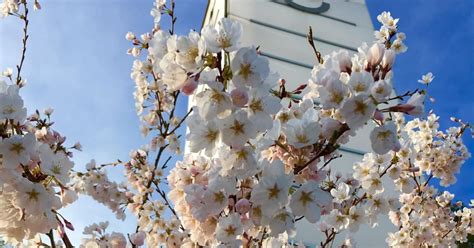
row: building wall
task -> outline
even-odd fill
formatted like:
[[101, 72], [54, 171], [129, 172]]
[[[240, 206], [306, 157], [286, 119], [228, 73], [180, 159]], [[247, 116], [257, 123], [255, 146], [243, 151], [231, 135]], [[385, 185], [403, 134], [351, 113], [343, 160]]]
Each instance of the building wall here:
[[[357, 51], [357, 47], [366, 42], [370, 44], [373, 40], [373, 26], [364, 0], [324, 0], [330, 6], [327, 11], [320, 13], [314, 13], [292, 7], [286, 4], [286, 0], [210, 0], [203, 24], [215, 24], [217, 20], [225, 16], [239, 21], [243, 26], [244, 31], [242, 39], [243, 46], [260, 46], [261, 54], [269, 58], [271, 70], [279, 72], [280, 76], [286, 80], [290, 89], [307, 82], [316, 59], [307, 41], [306, 36], [310, 25], [312, 28], [316, 47], [324, 55], [340, 49], [348, 50], [351, 54]], [[362, 159], [362, 154], [371, 151], [370, 145], [369, 134], [371, 127], [366, 127], [347, 144], [340, 149], [343, 157], [334, 161], [332, 167], [344, 174], [352, 170], [353, 163]], [[358, 247], [386, 247], [385, 239], [387, 231], [396, 230], [385, 216], [381, 220], [378, 228], [372, 229], [367, 226], [362, 226], [359, 232], [353, 236], [358, 243]], [[321, 241], [322, 237], [313, 225], [301, 219], [297, 224], [298, 234], [294, 241], [302, 241], [306, 244], [313, 246]], [[314, 0], [292, 0], [298, 5], [309, 7], [314, 7]], [[343, 233], [338, 235], [337, 243], [347, 235]], [[393, 187], [389, 190], [394, 194]]]

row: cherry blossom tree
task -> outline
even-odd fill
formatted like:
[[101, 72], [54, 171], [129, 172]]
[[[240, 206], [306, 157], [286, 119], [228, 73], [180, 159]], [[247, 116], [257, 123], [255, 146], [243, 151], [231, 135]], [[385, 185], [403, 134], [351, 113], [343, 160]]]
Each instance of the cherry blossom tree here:
[[[116, 233], [106, 221], [92, 224], [85, 228], [81, 247], [305, 247], [291, 241], [297, 232], [295, 223], [303, 219], [315, 224], [313, 232], [321, 234], [320, 247], [353, 247], [357, 241], [347, 236], [340, 245], [333, 242], [344, 229], [354, 234], [363, 223], [376, 229], [380, 216], [388, 216], [398, 231], [387, 234], [387, 245], [393, 247], [451, 247], [467, 242], [474, 229], [473, 203], [452, 202], [455, 196], [442, 188], [456, 183], [456, 174], [470, 155], [461, 138], [472, 126], [452, 117], [454, 126], [444, 131], [439, 130], [438, 117], [433, 112], [425, 113], [424, 104], [429, 85], [435, 77], [430, 73], [422, 76], [420, 88], [398, 95], [393, 89], [393, 65], [397, 56], [407, 51], [404, 33], [398, 31], [398, 20], [385, 11], [376, 18], [382, 25], [373, 44], [362, 44], [354, 55], [342, 50], [324, 56], [318, 51], [309, 28], [308, 49], [314, 51], [317, 62], [308, 77], [308, 82], [290, 90], [283, 76], [272, 71], [266, 58], [260, 55], [259, 47], [241, 47], [240, 38], [245, 31], [237, 21], [223, 18], [214, 26], [205, 26], [201, 32], [192, 31], [187, 35], [177, 35], [174, 30], [177, 20], [174, 1], [157, 0], [151, 11], [154, 21], [153, 30], [137, 37], [132, 31], [125, 35], [133, 47], [127, 52], [135, 57], [131, 77], [135, 84], [136, 110], [142, 124], [141, 131], [152, 141], [130, 153], [130, 160], [105, 164], [87, 163], [85, 171], [75, 171], [71, 152], [82, 149], [80, 143], [70, 144], [54, 128], [51, 109], [28, 113], [20, 93], [27, 82], [21, 75], [28, 39], [29, 8], [40, 9], [40, 3], [23, 0], [4, 0], [0, 5], [0, 18], [16, 18], [24, 24], [23, 48], [16, 71], [5, 69], [0, 82], [0, 235], [6, 243], [19, 247], [74, 247], [66, 234], [75, 227], [59, 211], [76, 200], [79, 195], [87, 195], [109, 208], [120, 219], [124, 219], [126, 208], [137, 218], [137, 225], [133, 233]], [[363, 128], [369, 128], [373, 151], [364, 155], [361, 161], [353, 161], [351, 173], [346, 175], [331, 170], [334, 161], [341, 157], [338, 148], [352, 139]], [[122, 170], [126, 177], [126, 182], [115, 182], [108, 177], [105, 167]], [[176, 107], [182, 98], [189, 100], [191, 108], [180, 117]], [[389, 183], [396, 186], [397, 196], [385, 194]], [[161, 29], [161, 20], [170, 22], [170, 30]], [[183, 125], [188, 127], [186, 138], [180, 135]], [[169, 164], [174, 155], [182, 159], [175, 164]], [[183, 158], [183, 141], [187, 142]]]

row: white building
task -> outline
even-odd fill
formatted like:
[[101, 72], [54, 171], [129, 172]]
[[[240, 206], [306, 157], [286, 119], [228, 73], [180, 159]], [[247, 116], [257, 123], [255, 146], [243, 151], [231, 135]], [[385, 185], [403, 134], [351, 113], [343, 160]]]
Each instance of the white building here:
[[[307, 82], [316, 59], [306, 37], [310, 25], [313, 30], [313, 34], [316, 47], [323, 55], [341, 49], [347, 50], [351, 53], [357, 52], [357, 47], [364, 42], [370, 43], [374, 38], [373, 34], [374, 30], [367, 7], [364, 0], [221, 0], [209, 0], [203, 25], [212, 24], [224, 16], [237, 20], [242, 23], [244, 31], [242, 41], [244, 46], [254, 45], [260, 47], [261, 54], [269, 58], [271, 71], [276, 71], [287, 81], [288, 89], [292, 89], [301, 84]], [[354, 162], [362, 159], [362, 154], [371, 150], [368, 135], [370, 129], [366, 128], [346, 146], [340, 148], [343, 157], [334, 161], [333, 165], [342, 172], [350, 170]], [[386, 247], [385, 239], [387, 231], [396, 229], [386, 217], [381, 220], [378, 228], [372, 229], [365, 225], [353, 236], [357, 242], [358, 247]], [[298, 221], [298, 234], [294, 241], [303, 241], [306, 245], [313, 247], [321, 241], [322, 237], [313, 225], [305, 221]], [[346, 236], [346, 233], [338, 234], [335, 244]]]

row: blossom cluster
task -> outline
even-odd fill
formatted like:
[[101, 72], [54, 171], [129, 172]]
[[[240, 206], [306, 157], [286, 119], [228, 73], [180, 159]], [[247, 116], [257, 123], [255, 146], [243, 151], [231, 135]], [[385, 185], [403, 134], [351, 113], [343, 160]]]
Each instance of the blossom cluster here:
[[[454, 128], [449, 132], [457, 135], [444, 135], [438, 133], [434, 115], [405, 124], [404, 115], [424, 117], [424, 102], [426, 91], [418, 90], [397, 96], [393, 89], [392, 70], [396, 55], [407, 50], [403, 42], [405, 35], [397, 30], [398, 19], [393, 19], [387, 11], [378, 17], [383, 27], [375, 33], [377, 40], [370, 47], [364, 43], [353, 56], [346, 51], [339, 51], [323, 57], [319, 56], [308, 83], [288, 92], [285, 80], [270, 71], [268, 60], [260, 54], [258, 48], [240, 46], [242, 27], [238, 22], [224, 18], [218, 21], [216, 26], [205, 26], [200, 34], [194, 31], [182, 36], [173, 33], [174, 12], [160, 1], [152, 12], [159, 10], [171, 16], [172, 26], [170, 33], [161, 30], [157, 19], [152, 33], [141, 35], [139, 40], [133, 33], [126, 34], [135, 46], [128, 52], [136, 57], [146, 54], [146, 59], [134, 61], [132, 76], [136, 84], [135, 96], [137, 111], [144, 125], [141, 131], [146, 135], [156, 131], [150, 144], [137, 151], [140, 162], [128, 167], [140, 169], [133, 180], [137, 192], [131, 208], [138, 210], [139, 222], [137, 230], [149, 231], [151, 238], [157, 233], [164, 234], [161, 239], [147, 238], [147, 245], [165, 244], [169, 246], [195, 246], [232, 247], [257, 245], [286, 246], [296, 232], [295, 223], [303, 218], [312, 223], [319, 223], [317, 227], [325, 236], [320, 245], [326, 247], [342, 229], [356, 232], [363, 223], [377, 227], [378, 216], [396, 213], [405, 204], [404, 199], [386, 195], [382, 177], [388, 175], [402, 194], [421, 193], [421, 184], [427, 187], [430, 178], [435, 177], [452, 182], [455, 174], [468, 155], [459, 134], [466, 127]], [[345, 176], [331, 171], [330, 162], [341, 156], [337, 148], [347, 142], [363, 128], [371, 128], [370, 139], [374, 153], [368, 153], [361, 162], [354, 163], [354, 174]], [[147, 162], [150, 153], [158, 150], [158, 158], [166, 147], [178, 153], [179, 137], [174, 131], [184, 122], [188, 125], [184, 161], [179, 161], [165, 179], [163, 173], [168, 161], [160, 168]], [[155, 189], [174, 216], [176, 230], [159, 231], [160, 228], [150, 227], [150, 222], [165, 225], [161, 218], [165, 206], [149, 198], [154, 183]], [[177, 97], [181, 93], [190, 97], [190, 110], [181, 120], [174, 115]], [[432, 82], [433, 74], [426, 74], [421, 81], [425, 84]], [[165, 180], [171, 189], [167, 196], [161, 187]], [[434, 159], [440, 163], [419, 166]], [[343, 245], [349, 246], [354, 243], [349, 237]], [[445, 160], [437, 160], [441, 153], [447, 154]], [[430, 141], [424, 136], [428, 130], [432, 134]], [[132, 162], [137, 160], [137, 155], [132, 155]], [[432, 193], [431, 200], [438, 196]], [[405, 219], [414, 219], [410, 214]]]
[[[443, 135], [434, 130], [428, 130], [435, 138], [427, 139], [425, 129], [437, 129], [431, 114], [425, 122], [418, 119], [405, 125], [403, 114], [424, 117], [424, 100], [426, 92], [417, 90], [397, 97], [392, 84], [392, 69], [396, 54], [406, 51], [403, 33], [397, 33], [396, 21], [386, 11], [378, 17], [383, 26], [376, 34], [378, 40], [371, 46], [364, 45], [351, 57], [347, 51], [336, 52], [321, 59], [312, 72], [309, 82], [290, 92], [286, 91], [285, 82], [274, 77], [268, 68], [268, 62], [252, 47], [239, 47], [240, 24], [228, 19], [219, 20], [216, 27], [205, 27], [202, 32], [206, 53], [206, 60], [197, 80], [194, 72], [186, 74], [199, 85], [193, 87], [193, 113], [188, 119], [189, 133], [187, 137], [189, 152], [183, 162], [178, 162], [168, 177], [171, 188], [170, 197], [185, 230], [189, 232], [189, 242], [204, 246], [246, 246], [278, 238], [281, 246], [295, 235], [295, 222], [303, 217], [312, 223], [319, 223], [319, 230], [326, 234], [326, 241], [331, 241], [337, 233], [345, 229], [355, 233], [364, 222], [373, 227], [377, 226], [377, 215], [398, 212], [405, 202], [400, 198], [384, 195], [382, 177], [388, 174], [403, 194], [423, 191], [420, 185], [429, 181], [424, 175], [441, 178], [443, 186], [452, 181], [460, 166], [469, 156], [460, 138], [461, 128], [453, 128], [448, 132], [455, 135]], [[345, 178], [325, 167], [333, 160], [340, 156], [337, 149], [364, 127], [371, 128], [370, 138], [374, 153], [367, 154], [363, 161], [355, 164], [354, 175]], [[284, 107], [275, 100], [289, 98], [294, 104]], [[301, 100], [295, 101], [294, 97], [308, 87]], [[463, 241], [469, 231], [465, 231], [462, 239], [451, 239], [450, 242]], [[424, 76], [423, 82], [432, 80], [432, 75]], [[410, 95], [405, 104], [397, 102]], [[445, 159], [439, 159], [441, 153], [447, 154]], [[405, 218], [411, 220], [416, 217], [410, 215]], [[326, 246], [328, 242], [321, 241], [321, 246]], [[181, 91], [190, 93], [184, 86]], [[422, 128], [414, 124], [419, 121]]]
[[93, 160], [86, 165], [87, 172], [80, 172], [72, 173], [71, 177], [73, 178], [74, 184], [72, 185], [75, 192], [85, 195], [91, 196], [96, 201], [108, 207], [111, 211], [115, 213], [118, 219], [125, 219], [125, 209], [128, 202], [129, 194], [126, 185], [122, 185], [110, 180], [105, 170], [99, 166], [96, 165], [95, 160]]
[[[432, 113], [425, 115], [424, 102], [427, 91], [417, 89], [398, 96], [394, 90], [392, 69], [397, 55], [407, 51], [404, 34], [398, 31], [398, 20], [385, 11], [376, 18], [383, 26], [375, 33], [376, 41], [369, 45], [363, 43], [355, 54], [342, 50], [322, 57], [310, 40], [317, 60], [307, 82], [293, 89], [276, 73], [271, 71], [268, 59], [261, 54], [258, 47], [241, 45], [242, 25], [233, 19], [224, 18], [198, 32], [193, 30], [186, 35], [175, 34], [175, 3], [157, 0], [151, 11], [154, 26], [151, 32], [137, 36], [130, 31], [125, 37], [134, 45], [127, 52], [135, 57], [130, 78], [135, 82], [135, 107], [141, 122], [141, 132], [150, 142], [131, 152], [129, 161], [97, 165], [93, 159], [83, 172], [73, 170], [72, 149], [81, 150], [79, 142], [68, 148], [65, 144], [66, 138], [52, 128], [52, 108], [28, 116], [19, 92], [26, 82], [20, 75], [27, 39], [28, 13], [26, 1], [4, 0], [0, 5], [0, 16], [16, 16], [25, 22], [24, 51], [15, 80], [12, 70], [3, 71], [0, 87], [0, 236], [7, 242], [18, 246], [45, 245], [40, 234], [48, 236], [52, 247], [73, 247], [64, 228], [75, 229], [58, 211], [76, 200], [78, 194], [88, 195], [114, 212], [117, 218], [123, 220], [127, 209], [138, 219], [134, 232], [126, 234], [107, 231], [108, 221], [85, 227], [81, 247], [232, 247], [302, 247], [291, 242], [297, 232], [296, 223], [303, 219], [314, 224], [314, 232], [321, 235], [320, 247], [331, 247], [337, 236], [346, 230], [350, 233], [358, 232], [362, 224], [377, 227], [380, 216], [387, 215], [399, 231], [388, 233], [387, 244], [394, 247], [452, 247], [458, 242], [466, 242], [474, 232], [472, 208], [453, 200], [455, 195], [437, 190], [431, 179], [439, 179], [440, 187], [454, 184], [461, 166], [470, 155], [461, 137], [470, 126], [457, 119], [458, 126], [443, 132], [439, 130], [438, 117]], [[338, 149], [364, 130], [369, 129], [372, 150], [353, 164], [351, 173], [344, 175], [332, 167], [334, 161], [344, 155]], [[121, 183], [114, 182], [107, 173], [108, 168], [122, 168], [126, 181]], [[184, 156], [179, 162], [172, 157], [182, 153], [183, 124], [187, 125]], [[190, 108], [183, 114], [178, 108], [183, 95], [188, 96]], [[429, 72], [417, 81], [427, 86], [435, 77]], [[355, 242], [349, 235], [339, 246], [352, 248]], [[160, 23], [168, 17], [171, 29], [165, 31]], [[54, 241], [54, 229], [63, 240], [59, 243]], [[396, 190], [395, 194], [388, 193], [390, 187]]]
[[60, 209], [75, 201], [77, 196], [70, 186], [70, 174], [74, 164], [71, 160], [73, 148], [80, 149], [80, 145], [76, 144], [72, 147], [66, 147], [65, 143], [66, 139], [52, 128], [53, 122], [51, 121], [52, 109], [48, 109], [42, 114], [38, 111], [27, 117], [27, 112], [20, 94], [20, 86], [16, 84], [8, 84], [5, 80], [0, 80], [0, 190], [0, 201], [2, 208], [0, 216], [0, 234], [5, 241], [14, 244], [20, 244], [29, 240], [33, 240], [38, 233], [47, 233], [52, 229], [65, 226], [72, 228], [68, 221], [58, 213]]
[[[95, 225], [95, 223], [85, 227], [83, 234], [91, 236], [83, 239], [83, 244], [79, 247], [83, 248], [102, 247], [112, 247], [117, 248], [122, 247], [126, 247], [127, 243], [125, 236], [121, 233], [114, 232], [110, 233], [106, 233], [106, 230], [109, 225], [109, 222], [101, 222]], [[135, 236], [133, 239], [136, 240]]]

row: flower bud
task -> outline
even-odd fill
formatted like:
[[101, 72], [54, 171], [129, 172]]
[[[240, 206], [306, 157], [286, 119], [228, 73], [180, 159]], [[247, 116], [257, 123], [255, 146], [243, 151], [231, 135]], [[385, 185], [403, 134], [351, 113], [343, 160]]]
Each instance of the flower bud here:
[[126, 39], [131, 41], [132, 40], [136, 38], [135, 36], [136, 35], [131, 32], [127, 32], [126, 37]]
[[77, 142], [71, 147], [79, 151], [82, 151], [82, 145], [78, 142]]
[[198, 85], [198, 82], [194, 79], [196, 78], [188, 78], [184, 84], [181, 90], [186, 96], [193, 94]]
[[44, 112], [45, 115], [50, 116], [54, 111], [54, 109], [50, 107], [49, 107], [45, 109]]
[[33, 4], [33, 8], [36, 12], [38, 10], [41, 10], [41, 6], [39, 2], [35, 1], [34, 6]]
[[35, 131], [35, 135], [37, 139], [41, 139], [45, 138], [48, 133], [47, 129], [45, 128], [47, 127], [43, 127], [40, 129]]
[[138, 231], [140, 232], [135, 233], [131, 235], [130, 234], [130, 239], [131, 243], [132, 243], [137, 246], [141, 246], [144, 245], [145, 236], [146, 236], [144, 232], [142, 231]]
[[370, 67], [375, 66], [379, 64], [383, 58], [385, 49], [383, 44], [378, 43], [374, 43], [367, 53], [367, 60], [369, 64]]
[[238, 201], [237, 202], [235, 206], [237, 212], [241, 214], [243, 214], [247, 213], [250, 209], [250, 202], [245, 198], [243, 198]]
[[395, 55], [396, 55], [395, 51], [391, 50], [386, 50], [383, 57], [382, 62], [382, 67], [387, 70], [390, 70], [392, 67], [394, 63], [395, 59]]
[[343, 72], [348, 72], [350, 73], [352, 67], [352, 63], [350, 54], [345, 50], [339, 50], [341, 51], [337, 52], [334, 54], [337, 59], [339, 62], [340, 71]]
[[421, 117], [424, 113], [424, 104], [425, 94], [416, 93], [411, 96], [411, 98], [407, 101], [407, 105], [410, 105], [414, 107], [412, 110], [405, 112], [408, 114], [417, 117]]
[[400, 104], [389, 108], [389, 111], [394, 112], [398, 112], [409, 113], [407, 112], [412, 111], [415, 107], [409, 104]]
[[2, 75], [6, 77], [11, 77], [13, 73], [13, 72], [12, 68], [7, 68], [3, 73], [2, 71]]
[[231, 97], [234, 104], [235, 105], [239, 107], [242, 107], [246, 105], [249, 99], [248, 95], [246, 91], [242, 89], [235, 89], [231, 91]]
[[149, 41], [150, 37], [149, 33], [145, 33], [145, 34], [140, 35], [141, 40], [146, 43], [147, 42]]
[[140, 50], [138, 47], [133, 47], [131, 50], [131, 52], [132, 56], [137, 57], [139, 56], [141, 51]]
[[72, 231], [76, 230], [75, 229], [72, 223], [68, 221], [65, 219], [64, 220], [65, 226]]
[[382, 112], [378, 110], [376, 110], [373, 117], [375, 117], [373, 118], [379, 121], [383, 121], [384, 117]]

